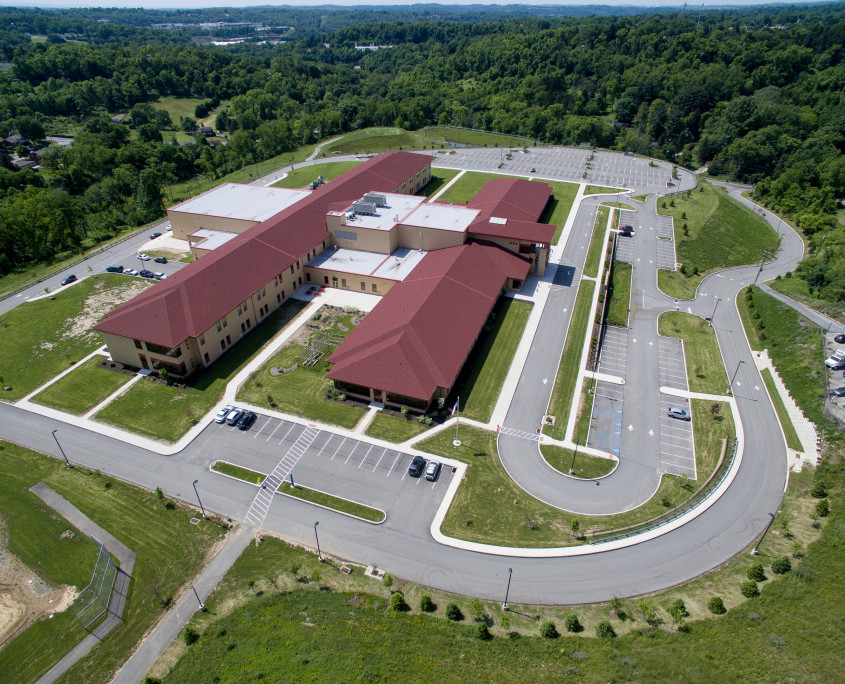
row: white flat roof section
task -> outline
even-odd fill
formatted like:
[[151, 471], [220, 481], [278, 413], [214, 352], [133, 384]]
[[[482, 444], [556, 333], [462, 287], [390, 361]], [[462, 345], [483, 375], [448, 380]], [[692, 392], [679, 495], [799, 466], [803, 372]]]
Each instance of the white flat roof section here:
[[356, 213], [354, 219], [350, 219], [347, 215], [344, 219], [345, 225], [352, 227], [359, 227], [376, 230], [389, 231], [396, 225], [404, 222], [405, 217], [425, 201], [425, 197], [401, 194], [383, 193], [387, 206], [376, 207], [376, 214], [370, 215]]
[[171, 211], [259, 222], [266, 220], [308, 196], [311, 191], [254, 186], [230, 183], [225, 183], [171, 208]]
[[470, 224], [474, 221], [479, 214], [479, 210], [458, 206], [434, 203], [424, 203], [416, 209], [401, 222], [403, 225], [457, 232], [465, 232]]
[[343, 248], [325, 250], [306, 266], [356, 275], [370, 276], [400, 281], [404, 280], [427, 253], [400, 247], [390, 255]]
[[[191, 245], [204, 250], [213, 250], [221, 246], [237, 236], [237, 233], [207, 229], [199, 229], [189, 235]], [[199, 238], [195, 241], [193, 238]]]

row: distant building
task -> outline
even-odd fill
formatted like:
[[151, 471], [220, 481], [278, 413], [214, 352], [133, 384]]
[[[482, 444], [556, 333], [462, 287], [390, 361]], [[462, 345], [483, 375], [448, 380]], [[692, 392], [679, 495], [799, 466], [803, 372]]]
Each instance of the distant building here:
[[213, 128], [209, 126], [200, 126], [197, 130], [197, 134], [207, 137], [213, 136], [215, 133]]

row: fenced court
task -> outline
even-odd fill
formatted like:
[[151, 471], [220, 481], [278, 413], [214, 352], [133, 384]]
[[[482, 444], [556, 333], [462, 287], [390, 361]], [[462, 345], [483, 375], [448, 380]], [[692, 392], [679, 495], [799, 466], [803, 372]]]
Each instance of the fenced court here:
[[73, 605], [73, 610], [77, 620], [83, 628], [87, 629], [107, 611], [118, 571], [108, 552], [100, 541], [92, 537], [99, 547], [99, 551], [90, 582], [78, 595]]

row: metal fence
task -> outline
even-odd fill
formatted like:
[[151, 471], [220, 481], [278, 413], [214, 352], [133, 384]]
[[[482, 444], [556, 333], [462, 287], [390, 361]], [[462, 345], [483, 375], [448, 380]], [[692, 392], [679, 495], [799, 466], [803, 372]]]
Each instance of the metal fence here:
[[107, 611], [116, 579], [118, 570], [107, 551], [102, 543], [95, 539], [99, 547], [99, 551], [90, 583], [79, 594], [73, 605], [74, 614], [78, 622], [86, 629]]

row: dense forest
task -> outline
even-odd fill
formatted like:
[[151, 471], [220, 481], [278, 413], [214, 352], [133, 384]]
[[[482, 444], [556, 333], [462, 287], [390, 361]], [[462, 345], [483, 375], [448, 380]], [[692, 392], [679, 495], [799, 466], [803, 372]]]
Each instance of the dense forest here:
[[[845, 238], [845, 229], [837, 222], [838, 200], [845, 198], [845, 6], [841, 4], [721, 11], [626, 14], [556, 15], [547, 8], [448, 8], [428, 6], [319, 10], [263, 8], [190, 12], [132, 10], [0, 11], [0, 52], [12, 65], [0, 74], [0, 137], [18, 134], [31, 143], [51, 134], [75, 134], [72, 147], [49, 146], [42, 155], [40, 172], [13, 170], [8, 149], [0, 173], [0, 274], [61, 253], [87, 240], [100, 239], [163, 214], [163, 187], [199, 174], [215, 178], [243, 166], [346, 131], [384, 125], [415, 129], [432, 124], [449, 124], [524, 135], [552, 144], [583, 143], [666, 158], [692, 168], [708, 162], [711, 174], [752, 183], [760, 201], [793, 217], [810, 237], [811, 252], [826, 234], [825, 250], [801, 267], [816, 295], [831, 301], [845, 300]], [[150, 28], [154, 23], [262, 22], [267, 26], [290, 26], [290, 38], [277, 45], [251, 40], [226, 47], [200, 44], [204, 29], [170, 30]], [[177, 145], [168, 132], [175, 126], [192, 133], [197, 123], [189, 117], [177, 122], [146, 104], [166, 96], [203, 98], [197, 119], [228, 101], [213, 123], [227, 136], [226, 144], [211, 146], [199, 135], [193, 145]], [[129, 111], [131, 126], [111, 122], [110, 114]], [[354, 49], [362, 43], [391, 47], [372, 51]], [[217, 32], [246, 31], [223, 26]]]

